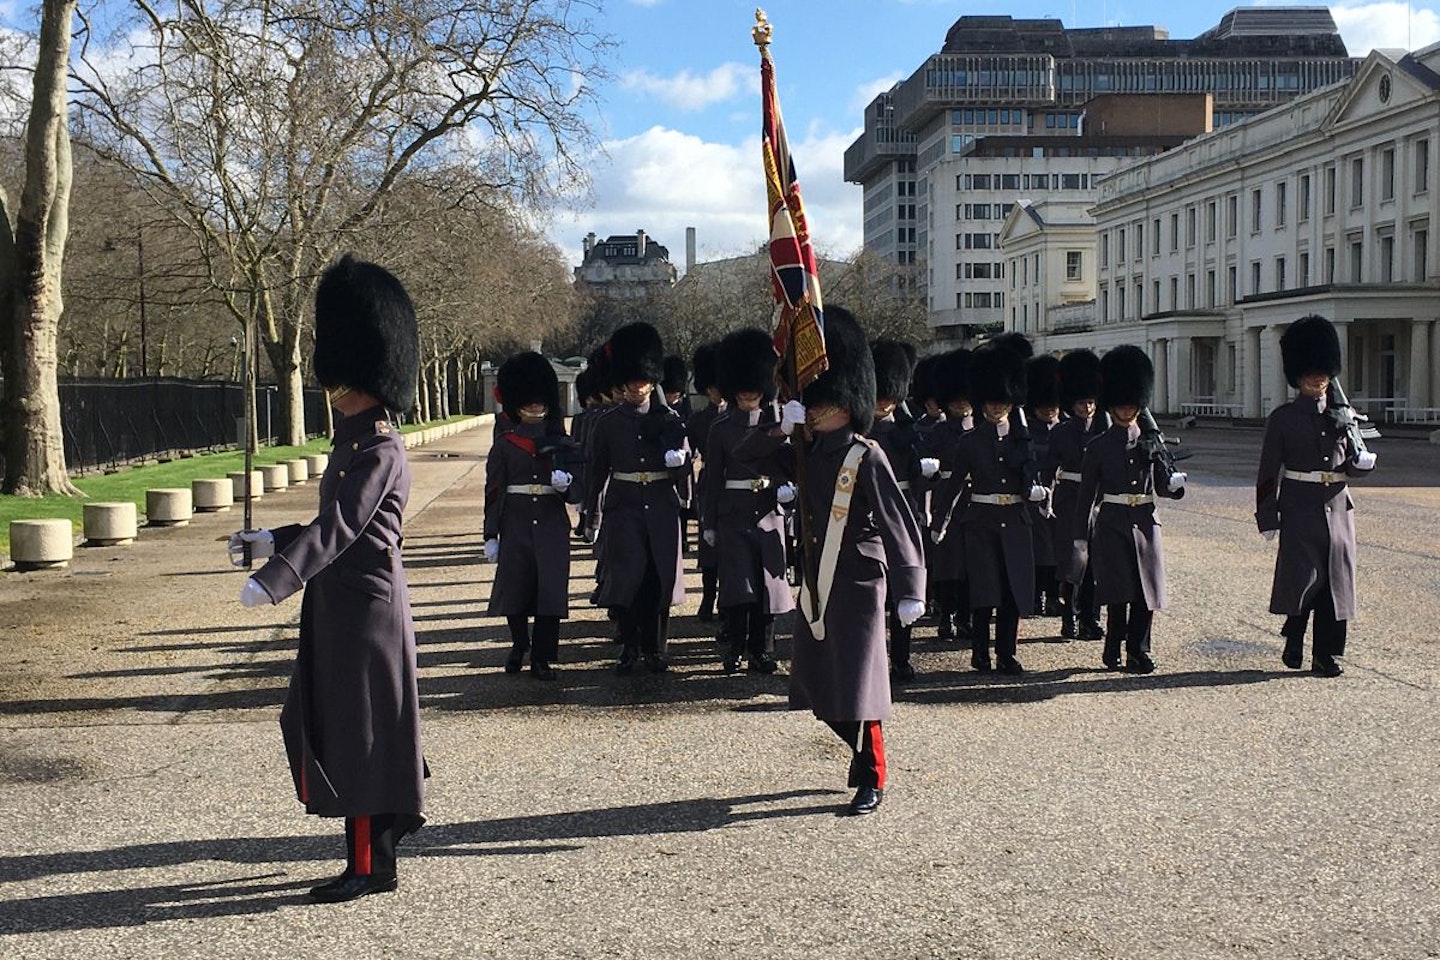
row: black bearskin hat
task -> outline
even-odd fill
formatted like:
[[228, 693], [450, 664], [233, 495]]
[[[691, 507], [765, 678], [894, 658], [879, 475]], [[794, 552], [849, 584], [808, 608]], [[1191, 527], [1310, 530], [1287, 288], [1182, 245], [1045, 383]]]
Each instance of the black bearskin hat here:
[[776, 392], [775, 371], [778, 362], [771, 335], [761, 329], [747, 328], [728, 333], [715, 349], [716, 375], [716, 386], [727, 401], [733, 403], [737, 394], [743, 392], [760, 392], [765, 401], [773, 400]]
[[992, 342], [979, 347], [970, 357], [969, 394], [968, 398], [976, 409], [981, 408], [986, 403], [1005, 403], [1017, 406], [1024, 404], [1026, 396], [1025, 359], [1013, 348]]
[[1120, 345], [1106, 352], [1099, 362], [1100, 392], [1099, 402], [1102, 409], [1108, 410], [1124, 405], [1148, 406], [1151, 400], [1154, 384], [1154, 369], [1148, 354], [1136, 345]]
[[699, 346], [694, 350], [692, 358], [693, 384], [697, 393], [703, 394], [707, 392], [709, 388], [716, 385], [716, 346], [708, 343]]
[[328, 389], [344, 385], [374, 395], [386, 408], [399, 412], [408, 411], [414, 405], [417, 386], [419, 345], [416, 317], [412, 301], [400, 281], [384, 268], [347, 254], [323, 273], [316, 290], [313, 368], [318, 382]]
[[868, 342], [862, 329], [853, 315], [843, 307], [829, 306], [824, 309], [824, 332], [829, 368], [803, 390], [803, 402], [810, 408], [828, 404], [850, 410], [852, 425], [856, 432], [865, 433], [871, 429], [876, 399], [875, 370]]
[[1032, 409], [1061, 406], [1060, 389], [1060, 360], [1052, 354], [1043, 354], [1030, 358], [1026, 363], [1027, 387], [1027, 401]]
[[667, 393], [676, 393], [685, 394], [688, 389], [689, 374], [684, 359], [677, 355], [666, 356], [663, 365], [663, 377], [661, 383], [662, 389]]
[[1100, 384], [1100, 361], [1098, 356], [1088, 349], [1078, 349], [1065, 354], [1059, 361], [1060, 394], [1063, 405], [1067, 411], [1079, 400], [1095, 400], [1099, 398]]
[[1309, 315], [1292, 322], [1280, 337], [1280, 344], [1284, 373], [1291, 387], [1298, 389], [1300, 377], [1314, 373], [1324, 373], [1333, 378], [1339, 375], [1343, 366], [1343, 354], [1337, 330], [1329, 320], [1317, 315]]
[[919, 359], [915, 366], [912, 376], [911, 397], [923, 405], [925, 401], [934, 399], [936, 395], [936, 389], [935, 376], [940, 359], [940, 355], [930, 355]]
[[611, 336], [605, 348], [609, 371], [609, 382], [616, 386], [635, 381], [660, 382], [664, 377], [664, 351], [662, 339], [654, 327], [647, 322], [634, 322], [618, 328]]
[[970, 391], [970, 367], [971, 351], [963, 348], [959, 348], [941, 355], [934, 369], [934, 396], [938, 404], [943, 408], [948, 408], [953, 401], [963, 398], [968, 400]]
[[608, 398], [613, 385], [610, 376], [610, 363], [607, 353], [606, 345], [602, 345], [593, 350], [588, 357], [586, 369], [592, 377], [590, 388], [593, 395], [603, 398]]
[[588, 367], [577, 372], [574, 382], [574, 391], [576, 399], [582, 405], [592, 397], [594, 392], [594, 377], [592, 372]]
[[1030, 341], [1022, 334], [1016, 331], [1009, 331], [997, 335], [986, 341], [985, 345], [1009, 349], [1020, 356], [1022, 360], [1028, 359], [1034, 355], [1034, 348]]
[[497, 373], [496, 396], [504, 411], [513, 421], [520, 422], [519, 410], [523, 407], [535, 403], [545, 404], [548, 420], [561, 416], [558, 379], [550, 362], [537, 352], [526, 351], [514, 355], [501, 364]]
[[871, 346], [872, 357], [875, 364], [877, 397], [902, 401], [908, 396], [910, 383], [917, 360], [915, 348], [911, 344], [893, 339], [883, 338], [875, 341]]

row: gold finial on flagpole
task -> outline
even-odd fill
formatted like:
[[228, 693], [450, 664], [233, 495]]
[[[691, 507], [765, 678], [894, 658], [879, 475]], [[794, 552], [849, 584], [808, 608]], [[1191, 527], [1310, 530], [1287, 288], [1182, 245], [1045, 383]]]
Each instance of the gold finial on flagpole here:
[[773, 32], [773, 27], [767, 20], [765, 12], [760, 8], [756, 8], [756, 24], [752, 29], [752, 38], [757, 47], [764, 51], [770, 44]]

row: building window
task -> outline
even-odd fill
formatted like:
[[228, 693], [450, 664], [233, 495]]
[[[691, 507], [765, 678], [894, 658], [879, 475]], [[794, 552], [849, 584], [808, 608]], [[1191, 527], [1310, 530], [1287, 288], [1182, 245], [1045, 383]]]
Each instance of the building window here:
[[1144, 254], [1144, 226], [1143, 222], [1137, 222], [1134, 226], [1134, 245], [1137, 260], [1141, 259]]
[[1414, 143], [1415, 189], [1416, 194], [1428, 192], [1429, 168], [1429, 139], [1419, 139]]
[[1261, 229], [1263, 200], [1262, 191], [1258, 189], [1252, 191], [1251, 204], [1250, 229], [1252, 233], [1258, 233]]
[[1261, 292], [1261, 265], [1259, 261], [1254, 261], [1251, 263], [1250, 292], [1251, 297]]
[[1170, 299], [1171, 311], [1179, 310], [1179, 281], [1178, 277], [1172, 276], [1170, 279]]
[[957, 291], [956, 296], [956, 309], [962, 308], [962, 297], [968, 297], [970, 294], [963, 294]]
[[1303, 288], [1309, 285], [1310, 259], [1310, 255], [1307, 251], [1299, 254], [1297, 275], [1296, 278], [1297, 286]]
[[1287, 191], [1287, 184], [1284, 180], [1276, 183], [1275, 198], [1276, 196], [1276, 207], [1275, 218], [1277, 228], [1284, 227], [1286, 223]]
[[1324, 258], [1324, 284], [1329, 285], [1334, 284], [1336, 273], [1336, 251], [1334, 247], [1326, 247], [1323, 254]]
[[1196, 281], [1194, 273], [1186, 273], [1186, 308], [1193, 310], [1196, 306]]
[[1179, 214], [1175, 213], [1171, 215], [1171, 252], [1175, 252], [1179, 250], [1180, 237]]
[[1159, 256], [1161, 244], [1161, 220], [1157, 218], [1152, 221], [1151, 232], [1151, 252], [1152, 256]]
[[1082, 251], [1066, 251], [1066, 281], [1081, 281], [1083, 276], [1083, 256]]
[[1154, 311], [1158, 312], [1162, 310], [1161, 299], [1161, 283], [1158, 279], [1153, 281], [1152, 286], [1152, 307]]
[[1421, 282], [1427, 280], [1428, 264], [1428, 230], [1424, 229], [1414, 230], [1412, 246], [1414, 260], [1413, 269], [1413, 277], [1416, 282]]
[[1122, 282], [1117, 284], [1116, 292], [1117, 298], [1117, 318], [1122, 321], [1126, 318], [1126, 287]]
[[1381, 200], [1390, 200], [1394, 199], [1395, 185], [1395, 149], [1391, 147], [1382, 151], [1381, 158]]
[[1216, 271], [1212, 269], [1207, 271], [1206, 278], [1206, 300], [1205, 305], [1212, 308], [1216, 306]]
[[1350, 240], [1350, 269], [1349, 282], [1358, 284], [1362, 282], [1363, 270], [1363, 239], [1358, 237]]
[[1138, 279], [1133, 282], [1133, 299], [1135, 315], [1137, 319], [1142, 318], [1144, 313], [1143, 300], [1143, 285]]
[[1334, 215], [1336, 209], [1337, 191], [1336, 181], [1337, 179], [1336, 168], [1333, 164], [1326, 167], [1324, 172], [1325, 182], [1324, 215]]
[[1100, 265], [1107, 268], [1109, 264], [1109, 237], [1108, 233], [1102, 233], [1099, 238], [1100, 250]]
[[1206, 206], [1205, 232], [1207, 244], [1212, 244], [1216, 241], [1217, 225], [1217, 207], [1215, 201], [1209, 201]]
[[1287, 289], [1286, 282], [1286, 259], [1283, 257], [1277, 257], [1274, 264], [1275, 274], [1275, 284], [1274, 289], [1277, 291], [1283, 291]]
[[1187, 248], [1192, 248], [1196, 245], [1197, 235], [1197, 218], [1195, 206], [1191, 206], [1186, 208], [1186, 244]]
[[1303, 174], [1299, 180], [1298, 211], [1297, 218], [1301, 223], [1310, 220], [1310, 187], [1311, 179], [1309, 174]]
[[1229, 265], [1227, 272], [1227, 305], [1234, 305], [1238, 299], [1238, 271], [1236, 265]]
[[1394, 235], [1386, 235], [1379, 238], [1380, 273], [1381, 281], [1387, 283], [1394, 282]]
[[1117, 240], [1117, 248], [1116, 263], [1124, 263], [1126, 260], [1126, 230], [1122, 227], [1116, 232]]
[[1363, 158], [1354, 158], [1351, 162], [1351, 177], [1349, 204], [1351, 209], [1356, 209], [1362, 206], [1364, 197], [1364, 165]]
[[957, 262], [955, 272], [955, 279], [959, 280], [964, 278], [962, 271], [962, 267], [968, 270], [969, 264]]
[[1000, 189], [1009, 190], [1020, 190], [1020, 176], [1017, 174], [1004, 174], [1000, 176], [1001, 184]]
[[965, 249], [964, 240], [965, 234], [955, 234], [955, 249], [960, 250]]
[[1232, 194], [1227, 197], [1226, 234], [1228, 238], [1233, 238], [1237, 235], [1238, 225], [1238, 195]]

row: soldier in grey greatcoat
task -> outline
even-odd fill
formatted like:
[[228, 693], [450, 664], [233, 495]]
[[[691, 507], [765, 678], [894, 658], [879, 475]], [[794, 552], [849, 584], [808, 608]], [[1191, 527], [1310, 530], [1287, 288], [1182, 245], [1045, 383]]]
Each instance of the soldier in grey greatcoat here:
[[1270, 613], [1285, 615], [1283, 663], [1294, 670], [1303, 666], [1303, 637], [1312, 612], [1314, 617], [1312, 672], [1332, 678], [1344, 672], [1335, 658], [1344, 654], [1348, 621], [1354, 617], [1356, 538], [1347, 478], [1369, 474], [1377, 458], [1334, 417], [1332, 381], [1341, 371], [1341, 346], [1333, 325], [1321, 316], [1307, 316], [1292, 323], [1280, 339], [1283, 367], [1290, 385], [1299, 391], [1295, 399], [1277, 408], [1267, 419], [1256, 488], [1258, 529], [1269, 538], [1279, 531], [1279, 547], [1272, 586]]
[[758, 451], [804, 424], [806, 438], [791, 448], [805, 458], [806, 488], [799, 506], [809, 514], [817, 591], [812, 598], [804, 588], [798, 606], [792, 656], [790, 706], [809, 709], [846, 743], [851, 750], [850, 785], [858, 789], [846, 811], [854, 816], [878, 810], [887, 778], [882, 723], [892, 713], [885, 641], [886, 596], [898, 598], [895, 609], [902, 624], [909, 625], [924, 611], [925, 578], [920, 529], [881, 449], [862, 435], [871, 425], [876, 396], [873, 362], [863, 331], [848, 311], [831, 305], [824, 312], [829, 369], [803, 390], [804, 403], [792, 400], [785, 405], [779, 430], [747, 437], [746, 448]]
[[1100, 401], [1113, 419], [1113, 426], [1086, 448], [1082, 460], [1080, 492], [1070, 521], [1073, 541], [1089, 540], [1089, 563], [1093, 566], [1097, 601], [1106, 606], [1107, 618], [1103, 662], [1108, 669], [1121, 669], [1120, 650], [1124, 644], [1126, 671], [1147, 674], [1155, 669], [1150, 654], [1153, 613], [1165, 605], [1163, 548], [1155, 504], [1156, 496], [1180, 499], [1184, 494], [1185, 473], [1172, 470], [1143, 443], [1139, 412], [1150, 403], [1155, 373], [1146, 352], [1137, 346], [1125, 345], [1113, 348], [1100, 359]]
[[787, 567], [784, 505], [794, 501], [795, 489], [789, 482], [789, 459], [780, 449], [762, 457], [746, 458], [735, 454], [750, 433], [770, 431], [778, 424], [774, 401], [776, 359], [771, 335], [760, 329], [744, 329], [728, 334], [717, 346], [716, 371], [719, 388], [726, 399], [726, 411], [715, 419], [706, 442], [707, 461], [702, 490], [703, 540], [715, 549], [718, 560], [718, 604], [722, 615], [725, 671], [737, 671], [743, 654], [751, 672], [770, 674], [778, 669], [774, 656], [774, 619], [794, 608]]
[[[1064, 420], [1059, 397], [1059, 358], [1050, 353], [1026, 360], [1026, 403], [1038, 477], [1048, 493], [1052, 492], [1056, 469], [1056, 462], [1051, 447], [1051, 434]], [[1052, 617], [1061, 615], [1057, 569], [1056, 515], [1048, 497], [1044, 503], [1029, 505], [1035, 564], [1035, 613]]]
[[[890, 463], [898, 484], [915, 514], [917, 524], [923, 529], [923, 490], [918, 482], [922, 477], [915, 423], [906, 413], [903, 402], [908, 395], [917, 359], [914, 346], [901, 341], [882, 338], [872, 343], [871, 350], [876, 371], [877, 397], [873, 422], [869, 435], [882, 449]], [[887, 617], [892, 684], [904, 684], [913, 681], [916, 675], [911, 659], [912, 625], [901, 625], [895, 612], [896, 597], [887, 598]]]
[[[701, 344], [694, 352], [692, 358], [694, 389], [708, 399], [707, 405], [691, 413], [686, 422], [686, 434], [692, 453], [692, 459], [700, 465], [695, 481], [696, 489], [703, 489], [706, 475], [705, 448], [711, 427], [716, 419], [726, 408], [726, 400], [716, 384], [716, 344]], [[718, 587], [718, 568], [715, 548], [701, 538], [697, 551], [697, 560], [702, 582], [702, 593], [697, 618], [704, 623], [714, 619]], [[703, 531], [706, 522], [704, 516], [697, 518]], [[704, 502], [698, 502], [696, 507], [703, 511]]]
[[591, 436], [590, 477], [587, 505], [592, 524], [599, 525], [605, 573], [598, 590], [599, 604], [616, 611], [621, 649], [616, 672], [630, 673], [641, 656], [649, 672], [658, 673], [669, 669], [666, 653], [670, 606], [684, 601], [680, 535], [681, 487], [690, 474], [688, 445], [682, 420], [666, 406], [657, 386], [663, 374], [663, 344], [653, 326], [639, 321], [617, 329], [606, 346], [612, 383], [621, 391], [621, 403], [597, 421]]
[[1093, 572], [1088, 563], [1089, 540], [1072, 540], [1070, 526], [1080, 488], [1082, 460], [1085, 448], [1110, 427], [1109, 414], [1098, 408], [1099, 384], [1099, 358], [1090, 350], [1080, 349], [1065, 354], [1059, 361], [1060, 399], [1069, 417], [1053, 429], [1049, 436], [1049, 454], [1054, 466], [1052, 503], [1057, 523], [1056, 547], [1057, 575], [1061, 582], [1062, 638], [1100, 641], [1105, 634], [1099, 620], [1099, 607], [1096, 602]]
[[567, 469], [571, 445], [565, 431], [556, 375], [549, 361], [540, 354], [526, 351], [504, 361], [497, 374], [497, 395], [510, 424], [493, 442], [487, 458], [483, 525], [486, 560], [497, 564], [486, 615], [506, 617], [513, 645], [505, 664], [506, 673], [519, 673], [528, 651], [533, 675], [543, 681], [555, 680], [553, 664], [558, 658], [559, 621], [568, 616], [570, 559], [569, 516], [564, 502], [574, 477]]
[[929, 478], [932, 485], [930, 503], [931, 572], [935, 579], [934, 592], [938, 622], [937, 636], [942, 640], [963, 640], [970, 636], [970, 605], [963, 524], [945, 523], [953, 512], [962, 511], [968, 490], [965, 480], [955, 476], [955, 456], [960, 439], [975, 427], [974, 411], [968, 396], [969, 370], [971, 351], [961, 348], [943, 355], [935, 367], [935, 392], [945, 417], [929, 434], [930, 454], [935, 461], [935, 471]]
[[319, 486], [319, 515], [307, 524], [236, 533], [230, 543], [231, 554], [242, 565], [246, 554], [270, 559], [245, 582], [240, 601], [247, 606], [281, 602], [303, 588], [298, 652], [280, 722], [297, 795], [309, 813], [346, 819], [347, 867], [338, 877], [309, 891], [318, 902], [336, 902], [397, 889], [396, 844], [422, 824], [422, 788], [426, 770], [421, 748], [415, 638], [401, 553], [403, 513], [411, 484], [406, 453], [387, 411], [409, 409], [415, 397], [418, 347], [414, 308], [400, 281], [381, 267], [346, 256], [323, 274], [316, 292], [314, 371], [342, 418], [336, 425], [333, 453]]

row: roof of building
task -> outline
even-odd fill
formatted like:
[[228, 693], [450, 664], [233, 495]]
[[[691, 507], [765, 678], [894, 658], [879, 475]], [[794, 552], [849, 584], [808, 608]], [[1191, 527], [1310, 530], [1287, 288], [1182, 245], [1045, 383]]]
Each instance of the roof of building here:
[[584, 263], [588, 264], [599, 261], [615, 264], [637, 264], [659, 260], [669, 262], [670, 256], [668, 248], [647, 235], [645, 239], [645, 247], [643, 255], [639, 252], [639, 234], [612, 235], [601, 241], [597, 241], [592, 249], [584, 256]]

